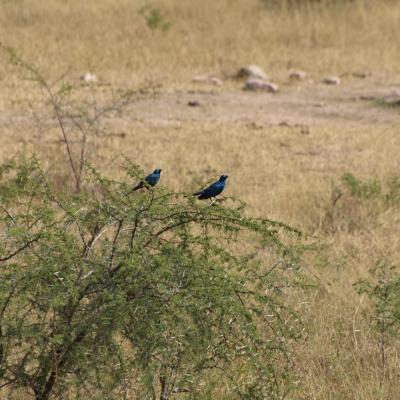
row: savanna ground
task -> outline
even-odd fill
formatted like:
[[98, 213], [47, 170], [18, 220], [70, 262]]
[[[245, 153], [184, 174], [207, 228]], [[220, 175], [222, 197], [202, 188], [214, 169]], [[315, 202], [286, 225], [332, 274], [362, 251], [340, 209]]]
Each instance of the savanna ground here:
[[[364, 181], [377, 180], [383, 184], [399, 174], [399, 107], [389, 107], [379, 100], [400, 86], [400, 54], [398, 46], [400, 2], [358, 0], [290, 7], [283, 1], [276, 7], [259, 0], [184, 1], [155, 0], [150, 3], [142, 1], [52, 1], [17, 0], [0, 2], [0, 37], [3, 44], [14, 48], [20, 57], [37, 66], [46, 78], [53, 82], [66, 73], [63, 79], [76, 87], [72, 95], [79, 99], [91, 96], [91, 90], [78, 78], [88, 69], [97, 75], [96, 102], [100, 105], [122, 91], [133, 90], [134, 94], [119, 111], [108, 114], [102, 121], [108, 133], [91, 139], [91, 161], [110, 176], [120, 177], [121, 154], [128, 157], [146, 170], [163, 167], [162, 183], [176, 190], [192, 190], [194, 179], [205, 181], [222, 172], [230, 174], [227, 193], [246, 201], [254, 213], [288, 222], [315, 238], [319, 249], [306, 255], [306, 268], [317, 287], [290, 301], [300, 310], [308, 328], [308, 339], [297, 346], [295, 366], [299, 387], [291, 396], [295, 399], [399, 399], [400, 360], [398, 339], [389, 339], [385, 345], [386, 359], [383, 366], [379, 341], [371, 319], [372, 307], [367, 297], [358, 295], [353, 286], [357, 280], [370, 277], [369, 270], [382, 260], [389, 265], [397, 265], [400, 253], [398, 242], [399, 207], [380, 200], [354, 197], [342, 186], [341, 177], [348, 171]], [[27, 79], [25, 72], [10, 64], [6, 55], [2, 55], [0, 69], [0, 161], [21, 152], [36, 152], [61, 186], [67, 180], [64, 149], [52, 115], [44, 105], [44, 95], [37, 83]], [[282, 89], [276, 94], [243, 92], [243, 82], [230, 78], [239, 67], [251, 63], [259, 64]], [[223, 86], [192, 84], [191, 77], [201, 74], [214, 74], [224, 79]], [[290, 82], [288, 76], [291, 69], [305, 70], [310, 76], [304, 81]], [[327, 86], [319, 82], [327, 75], [341, 76], [341, 86]], [[189, 101], [197, 101], [198, 107], [187, 106]], [[344, 194], [334, 202], [339, 189]]]

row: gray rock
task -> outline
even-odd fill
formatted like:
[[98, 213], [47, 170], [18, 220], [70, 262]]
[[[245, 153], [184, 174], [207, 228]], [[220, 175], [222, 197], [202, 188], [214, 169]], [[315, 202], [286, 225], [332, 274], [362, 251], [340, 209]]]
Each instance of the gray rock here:
[[339, 85], [341, 82], [339, 77], [335, 76], [328, 76], [330, 77], [326, 77], [321, 81], [325, 84], [330, 85]]
[[400, 90], [395, 90], [393, 93], [387, 96], [383, 97], [383, 99], [382, 99], [385, 104], [391, 106], [400, 106]]
[[352, 73], [353, 76], [357, 78], [363, 79], [371, 75], [371, 73], [370, 72], [362, 71], [356, 71]]
[[245, 90], [254, 91], [262, 91], [266, 92], [275, 93], [279, 91], [279, 86], [276, 84], [271, 82], [267, 82], [261, 79], [251, 78], [250, 78], [246, 80], [245, 85], [243, 89]]
[[289, 75], [289, 79], [294, 81], [305, 80], [308, 76], [306, 72], [302, 71], [291, 71]]

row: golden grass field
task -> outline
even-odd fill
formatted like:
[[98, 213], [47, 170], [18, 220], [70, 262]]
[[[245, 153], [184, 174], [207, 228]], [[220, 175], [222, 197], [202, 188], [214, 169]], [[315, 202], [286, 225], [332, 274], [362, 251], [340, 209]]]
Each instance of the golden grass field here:
[[[81, 87], [75, 94], [83, 98], [89, 94], [78, 78], [89, 69], [98, 76], [98, 103], [106, 102], [116, 91], [147, 88], [140, 97], [103, 121], [111, 134], [94, 138], [91, 143], [91, 161], [111, 176], [120, 177], [121, 154], [127, 156], [147, 170], [163, 167], [162, 183], [176, 190], [192, 190], [194, 178], [205, 181], [222, 172], [230, 174], [227, 193], [247, 201], [252, 212], [290, 223], [316, 238], [321, 248], [306, 255], [306, 270], [315, 280], [317, 287], [291, 300], [302, 313], [309, 331], [308, 340], [297, 345], [295, 368], [300, 388], [291, 395], [293, 399], [394, 400], [400, 398], [400, 368], [399, 339], [390, 339], [386, 345], [386, 367], [382, 369], [379, 343], [371, 318], [372, 309], [367, 296], [359, 296], [352, 286], [356, 280], [369, 277], [368, 271], [381, 259], [394, 266], [399, 262], [399, 206], [352, 197], [346, 191], [334, 208], [332, 199], [344, 173], [349, 172], [364, 180], [378, 179], [383, 182], [400, 174], [399, 147], [400, 109], [384, 107], [373, 101], [360, 101], [360, 96], [387, 94], [400, 83], [400, 53], [398, 45], [400, 12], [400, 2], [387, 0], [358, 0], [308, 6], [290, 10], [285, 5], [269, 9], [261, 0], [205, 0], [201, 1], [155, 0], [150, 3], [136, 0], [90, 0], [85, 1], [15, 0], [0, 2], [0, 41], [14, 48], [20, 57], [38, 67], [46, 78], [54, 80], [67, 71], [67, 80]], [[0, 58], [0, 161], [22, 151], [37, 152], [54, 175], [64, 179], [64, 155], [59, 135], [42, 101], [44, 96], [35, 83], [25, 79], [24, 73], [9, 64], [3, 52]], [[252, 63], [260, 65], [282, 88], [278, 94], [246, 94], [241, 91], [242, 83], [227, 78], [221, 87], [195, 85], [190, 81], [194, 75], [211, 73], [226, 78], [240, 67]], [[146, 23], [146, 3], [158, 10], [162, 18], [160, 28], [151, 29]], [[313, 80], [292, 84], [286, 79], [291, 69], [305, 70]], [[319, 83], [326, 74], [342, 76], [342, 85], [327, 88]], [[50, 128], [45, 130], [34, 118], [34, 112], [48, 117]], [[202, 105], [193, 109], [185, 104], [193, 97]], [[365, 79], [353, 77], [352, 72], [368, 71]]]

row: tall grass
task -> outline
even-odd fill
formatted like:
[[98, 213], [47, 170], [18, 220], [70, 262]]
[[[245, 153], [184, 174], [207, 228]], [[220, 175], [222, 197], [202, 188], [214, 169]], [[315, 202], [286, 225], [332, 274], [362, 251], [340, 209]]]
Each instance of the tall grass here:
[[[181, 1], [171, 0], [155, 0], [151, 2], [122, 0], [116, 2], [88, 0], [83, 3], [76, 0], [66, 2], [26, 0], [3, 2], [0, 11], [0, 37], [10, 45], [20, 51], [24, 57], [45, 68], [47, 73], [57, 75], [59, 71], [69, 68], [77, 74], [90, 68], [107, 80], [123, 82], [156, 79], [165, 83], [180, 82], [199, 72], [214, 73], [229, 72], [244, 64], [256, 63], [266, 68], [269, 73], [278, 76], [291, 68], [301, 68], [317, 74], [334, 73], [338, 74], [361, 68], [398, 70], [400, 55], [396, 41], [400, 11], [400, 3], [388, 0], [361, 0], [317, 3], [310, 2], [299, 8], [283, 2], [286, 6], [272, 7], [260, 0]], [[146, 5], [151, 7], [146, 14]]]

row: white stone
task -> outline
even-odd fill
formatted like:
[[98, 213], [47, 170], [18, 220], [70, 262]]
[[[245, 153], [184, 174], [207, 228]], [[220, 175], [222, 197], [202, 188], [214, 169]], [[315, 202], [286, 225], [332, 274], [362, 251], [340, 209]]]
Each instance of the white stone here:
[[82, 76], [81, 75], [81, 80], [88, 83], [92, 82], [96, 82], [97, 80], [97, 79], [96, 75], [93, 74], [88, 71]]
[[222, 85], [223, 83], [223, 81], [219, 78], [215, 76], [199, 75], [201, 76], [195, 76], [192, 78], [192, 82], [195, 83], [201, 83], [215, 85]]
[[223, 82], [220, 78], [213, 76], [215, 77], [211, 77], [210, 79], [210, 83], [212, 83], [214, 85], [222, 85], [223, 83]]
[[240, 68], [237, 74], [238, 79], [239, 78], [255, 78], [264, 80], [268, 81], [268, 77], [262, 68], [254, 64], [252, 64], [247, 66]]

